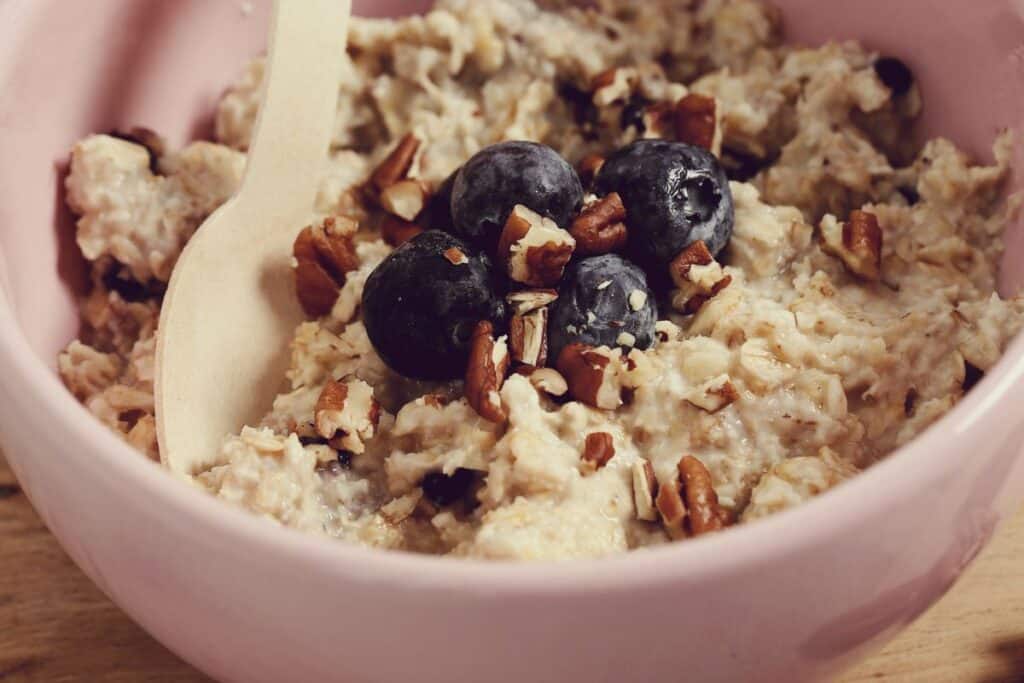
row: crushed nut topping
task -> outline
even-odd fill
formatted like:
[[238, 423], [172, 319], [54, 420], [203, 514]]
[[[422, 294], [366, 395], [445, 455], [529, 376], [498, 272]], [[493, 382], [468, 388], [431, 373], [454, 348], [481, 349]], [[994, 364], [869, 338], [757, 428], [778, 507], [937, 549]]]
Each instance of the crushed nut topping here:
[[594, 432], [587, 435], [581, 459], [588, 466], [595, 470], [600, 469], [606, 465], [615, 454], [615, 450], [612, 435], [606, 432]]
[[557, 290], [551, 289], [538, 289], [534, 290], [523, 290], [511, 293], [506, 296], [506, 301], [512, 308], [515, 315], [524, 315], [553, 303], [558, 298], [558, 294]]
[[576, 241], [576, 250], [583, 255], [598, 255], [621, 250], [626, 244], [628, 237], [626, 223], [626, 210], [619, 194], [613, 192], [583, 209], [573, 222], [569, 231]]
[[716, 413], [739, 399], [739, 394], [732, 383], [728, 375], [724, 374], [706, 381], [688, 393], [684, 399], [693, 405], [710, 413]]
[[456, 247], [452, 247], [444, 251], [443, 256], [453, 265], [463, 265], [468, 264], [469, 260], [465, 253]]
[[659, 342], [663, 343], [678, 340], [682, 334], [682, 329], [674, 323], [668, 320], [660, 320], [655, 323], [655, 333]]
[[383, 209], [393, 215], [406, 221], [413, 221], [421, 214], [427, 203], [429, 193], [422, 181], [406, 179], [397, 182], [380, 190], [380, 203]]
[[840, 224], [831, 213], [823, 217], [819, 225], [823, 251], [840, 259], [851, 273], [868, 281], [878, 281], [881, 276], [881, 263], [883, 236], [876, 214], [854, 209], [845, 223]]
[[723, 529], [729, 516], [720, 508], [717, 495], [713, 487], [710, 473], [704, 464], [697, 458], [687, 455], [680, 460], [677, 467], [688, 513], [688, 532], [694, 536]]
[[352, 237], [359, 225], [354, 221], [343, 217], [329, 217], [318, 226], [309, 226], [300, 232], [293, 246], [293, 255], [295, 259], [294, 277], [297, 296], [303, 309], [309, 316], [319, 317], [330, 313], [345, 282], [347, 273], [357, 269], [359, 264]]
[[539, 367], [545, 365], [547, 358], [547, 333], [548, 309], [543, 307], [522, 315], [514, 315], [511, 320], [509, 330], [509, 343], [513, 360], [519, 363]]
[[381, 235], [385, 242], [391, 246], [396, 248], [425, 231], [420, 225], [406, 221], [393, 215], [386, 214], [381, 222], [380, 227]]
[[622, 387], [618, 370], [621, 363], [621, 350], [611, 350], [606, 347], [594, 348], [578, 342], [567, 346], [560, 352], [556, 365], [558, 370], [565, 377], [570, 395], [575, 399], [593, 407], [606, 410], [614, 410], [622, 405]]
[[638, 75], [637, 69], [629, 67], [615, 67], [607, 70], [597, 75], [591, 83], [591, 89], [593, 93], [593, 103], [599, 107], [606, 107], [617, 101], [624, 101], [632, 94]]
[[671, 277], [678, 290], [673, 296], [672, 303], [674, 309], [686, 315], [694, 314], [711, 298], [730, 285], [733, 277], [725, 273], [721, 266], [714, 260], [703, 241], [696, 241], [677, 255], [670, 264], [669, 268]]
[[409, 133], [404, 136], [395, 148], [384, 160], [371, 175], [370, 180], [373, 189], [379, 194], [406, 177], [413, 163], [415, 156], [419, 149], [421, 142], [415, 135]]
[[679, 100], [675, 107], [674, 113], [675, 135], [677, 140], [691, 145], [698, 146], [713, 152], [717, 155], [720, 151], [722, 134], [718, 122], [718, 109], [715, 98], [701, 95], [694, 93], [690, 93]]
[[499, 393], [510, 364], [506, 338], [502, 337], [496, 340], [493, 335], [493, 325], [488, 321], [482, 321], [477, 324], [472, 337], [470, 355], [467, 367], [465, 383], [465, 395], [468, 402], [480, 416], [489, 421], [499, 424], [506, 422], [508, 417], [507, 410], [502, 403]]
[[657, 102], [646, 107], [643, 113], [644, 137], [651, 138], [667, 138], [671, 136], [673, 132], [674, 116], [673, 106], [671, 102]]
[[536, 389], [553, 397], [562, 397], [568, 393], [568, 384], [564, 377], [554, 368], [531, 368], [532, 370], [528, 377], [531, 384]]
[[687, 515], [686, 507], [681, 494], [679, 482], [674, 477], [671, 482], [660, 484], [655, 503], [664, 529], [673, 540], [685, 538], [686, 534], [685, 523]]
[[621, 346], [631, 347], [635, 346], [636, 342], [636, 337], [631, 333], [624, 331], [617, 336], [616, 342]]
[[592, 154], [584, 157], [577, 165], [577, 171], [584, 188], [590, 187], [594, 182], [598, 173], [605, 162], [605, 157], [598, 155]]
[[330, 445], [336, 449], [358, 454], [365, 452], [365, 442], [374, 437], [379, 423], [380, 407], [373, 395], [373, 388], [362, 380], [352, 379], [343, 382], [331, 379], [325, 384], [318, 398], [314, 411], [314, 420], [317, 433], [322, 437], [329, 440]]
[[522, 205], [516, 205], [510, 214], [499, 239], [498, 254], [512, 280], [533, 287], [551, 287], [559, 282], [576, 246], [575, 239], [566, 231], [560, 228], [551, 219], [542, 216]]
[[631, 471], [637, 519], [648, 521], [655, 521], [658, 517], [658, 510], [655, 506], [654, 502], [657, 490], [657, 480], [651, 463], [647, 459], [642, 459], [632, 465]]
[[629, 294], [628, 301], [630, 308], [634, 311], [640, 311], [646, 304], [648, 297], [645, 291], [635, 289]]

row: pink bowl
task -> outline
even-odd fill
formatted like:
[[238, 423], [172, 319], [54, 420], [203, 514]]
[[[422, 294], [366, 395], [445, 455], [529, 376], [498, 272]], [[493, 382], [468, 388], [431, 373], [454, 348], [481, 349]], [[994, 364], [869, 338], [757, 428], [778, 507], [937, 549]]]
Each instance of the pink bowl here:
[[[77, 563], [114, 601], [167, 646], [212, 676], [231, 681], [675, 681], [800, 681], [825, 677], [895, 634], [948, 589], [1024, 492], [1024, 412], [1024, 341], [1017, 339], [1002, 361], [958, 407], [914, 443], [848, 484], [796, 510], [724, 534], [602, 561], [540, 566], [478, 563], [371, 551], [307, 537], [257, 520], [176, 482], [105, 430], [64, 390], [53, 370], [55, 354], [76, 332], [76, 315], [69, 286], [78, 272], [58, 180], [71, 143], [89, 132], [140, 123], [168, 133], [175, 144], [206, 131], [213, 101], [247, 58], [262, 47], [268, 2], [258, 2], [250, 15], [239, 9], [247, 3], [197, 0], [6, 0], [0, 8], [0, 430], [7, 456], [38, 511]], [[982, 157], [998, 130], [1021, 121], [1023, 9], [1017, 1], [955, 2], [866, 0], [856, 3], [782, 0], [795, 39], [856, 38], [909, 59], [923, 84], [927, 105], [924, 133], [943, 132]], [[1012, 292], [1024, 281], [1024, 224], [1011, 227], [1002, 286]], [[355, 4], [378, 14], [422, 4], [397, 1]]]

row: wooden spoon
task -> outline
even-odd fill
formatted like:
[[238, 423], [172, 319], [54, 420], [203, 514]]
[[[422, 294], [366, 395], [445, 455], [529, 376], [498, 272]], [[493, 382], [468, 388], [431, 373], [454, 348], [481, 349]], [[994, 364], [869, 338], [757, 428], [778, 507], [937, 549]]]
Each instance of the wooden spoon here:
[[351, 0], [277, 0], [271, 30], [263, 102], [243, 182], [238, 194], [208, 218], [186, 246], [171, 277], [162, 306], [156, 353], [155, 389], [158, 438], [162, 463], [177, 474], [192, 475], [213, 462], [225, 437], [264, 415], [285, 376], [289, 340], [303, 317], [295, 297], [290, 264], [292, 242], [312, 216], [318, 182], [326, 162], [335, 122], [338, 91], [344, 59]]

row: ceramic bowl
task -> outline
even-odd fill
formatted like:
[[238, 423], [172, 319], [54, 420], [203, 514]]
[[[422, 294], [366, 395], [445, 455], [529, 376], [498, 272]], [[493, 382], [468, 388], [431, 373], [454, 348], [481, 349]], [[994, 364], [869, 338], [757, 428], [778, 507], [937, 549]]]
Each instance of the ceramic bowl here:
[[[5, 453], [37, 510], [74, 560], [128, 614], [169, 648], [207, 673], [224, 681], [589, 681], [798, 681], [822, 678], [884, 642], [939, 598], [980, 550], [1024, 490], [1024, 382], [1024, 343], [1018, 338], [998, 365], [953, 411], [906, 448], [850, 482], [802, 507], [726, 533], [601, 561], [540, 565], [489, 564], [366, 550], [287, 531], [218, 502], [168, 476], [102, 427], [64, 389], [53, 370], [55, 356], [77, 331], [72, 285], [79, 274], [59, 182], [71, 143], [91, 132], [140, 123], [167, 133], [173, 145], [208, 132], [214, 100], [263, 43], [269, 3], [228, 0], [7, 0], [0, 4], [0, 428]], [[1011, 0], [977, 2], [776, 0], [786, 12], [789, 37], [808, 42], [851, 37], [907, 60], [918, 73], [927, 102], [923, 133], [943, 132], [982, 158], [998, 130], [1022, 121], [1022, 4]], [[1008, 234], [1002, 288], [1011, 293], [1024, 281], [1024, 226], [1016, 223]], [[357, 10], [385, 14], [420, 3], [356, 1]]]

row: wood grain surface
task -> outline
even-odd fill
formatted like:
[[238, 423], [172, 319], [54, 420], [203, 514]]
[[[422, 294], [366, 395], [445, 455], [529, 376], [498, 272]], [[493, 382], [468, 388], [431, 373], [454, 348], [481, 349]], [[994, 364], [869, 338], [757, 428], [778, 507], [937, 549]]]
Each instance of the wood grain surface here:
[[[74, 566], [36, 516], [0, 454], [0, 679], [3, 683], [32, 682], [99, 681], [121, 683], [198, 683], [210, 680], [176, 658], [133, 623], [111, 603]], [[878, 680], [914, 683], [1024, 683], [1024, 512], [1002, 528], [994, 541], [950, 594], [888, 647], [841, 678], [841, 683], [865, 683]]]

